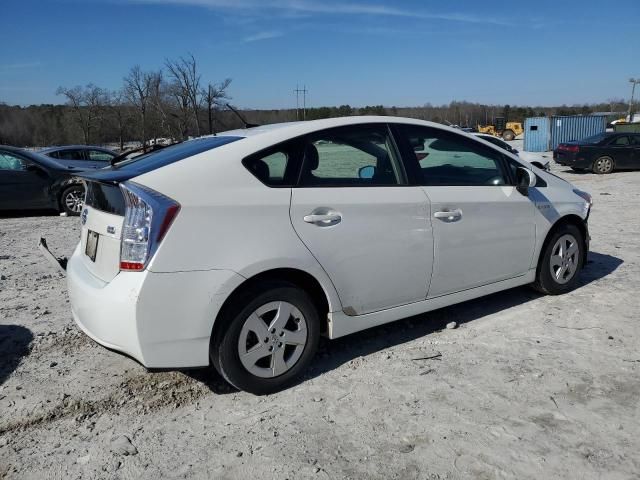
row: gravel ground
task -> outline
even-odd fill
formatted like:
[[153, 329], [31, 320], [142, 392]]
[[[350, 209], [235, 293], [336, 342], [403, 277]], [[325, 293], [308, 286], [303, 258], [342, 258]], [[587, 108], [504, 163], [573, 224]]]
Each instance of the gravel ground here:
[[[594, 195], [595, 207], [591, 219], [592, 251], [578, 290], [560, 297], [544, 297], [527, 288], [518, 288], [322, 344], [320, 352], [301, 384], [278, 394], [261, 398], [233, 390], [210, 370], [150, 372], [128, 358], [100, 347], [78, 331], [71, 320], [64, 279], [47, 264], [34, 245], [41, 234], [58, 255], [69, 255], [79, 237], [79, 219], [54, 216], [0, 218], [0, 477], [15, 478], [352, 478], [419, 479], [480, 478], [530, 478], [631, 479], [640, 477], [640, 311], [637, 298], [640, 287], [640, 171], [605, 175], [579, 174], [554, 166], [553, 170]], [[443, 328], [451, 320], [460, 324], [458, 329]]]

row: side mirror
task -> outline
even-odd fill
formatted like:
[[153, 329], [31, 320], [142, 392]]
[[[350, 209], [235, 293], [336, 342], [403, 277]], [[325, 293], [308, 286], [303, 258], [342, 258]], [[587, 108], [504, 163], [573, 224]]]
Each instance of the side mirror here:
[[535, 187], [536, 183], [536, 175], [530, 170], [526, 168], [522, 167], [518, 167], [516, 173], [516, 189], [523, 195], [528, 196], [529, 189]]
[[513, 148], [512, 148], [511, 152], [517, 155], [519, 154], [519, 151], [517, 149]]
[[375, 176], [376, 168], [373, 166], [364, 166], [359, 169], [358, 174], [359, 178], [362, 179], [371, 179]]

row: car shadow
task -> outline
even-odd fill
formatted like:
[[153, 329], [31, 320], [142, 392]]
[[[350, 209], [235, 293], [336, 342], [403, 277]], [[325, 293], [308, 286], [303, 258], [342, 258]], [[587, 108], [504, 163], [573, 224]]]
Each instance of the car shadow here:
[[[446, 328], [447, 323], [455, 321], [459, 326], [537, 299], [544, 296], [527, 286], [523, 286], [457, 304], [376, 327], [333, 340], [322, 338], [317, 355], [306, 372], [297, 383], [298, 384], [333, 370], [356, 358], [370, 355], [390, 347], [404, 344]], [[624, 261], [614, 256], [590, 251], [587, 264], [581, 273], [578, 289], [612, 274]], [[202, 369], [183, 371], [188, 376], [203, 383], [213, 392], [217, 394], [232, 393], [238, 391], [231, 386], [217, 373], [213, 367]]]
[[8, 210], [0, 212], [0, 219], [5, 218], [14, 218], [46, 216], [58, 216], [60, 215], [57, 211], [49, 209], [44, 210]]
[[0, 325], [0, 385], [4, 384], [7, 379], [18, 366], [23, 358], [29, 354], [29, 345], [33, 339], [33, 335], [31, 331], [23, 326], [15, 325]]

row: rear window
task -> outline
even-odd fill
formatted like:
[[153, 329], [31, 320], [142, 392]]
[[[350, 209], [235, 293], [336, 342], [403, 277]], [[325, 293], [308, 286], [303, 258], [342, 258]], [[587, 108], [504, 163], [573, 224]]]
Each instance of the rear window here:
[[216, 136], [190, 140], [152, 152], [119, 162], [114, 167], [119, 170], [135, 170], [137, 174], [146, 173], [184, 159], [204, 152], [236, 141], [244, 137], [226, 136]]
[[606, 134], [598, 134], [596, 135], [585, 138], [580, 143], [592, 145], [597, 145], [601, 143], [608, 138]]

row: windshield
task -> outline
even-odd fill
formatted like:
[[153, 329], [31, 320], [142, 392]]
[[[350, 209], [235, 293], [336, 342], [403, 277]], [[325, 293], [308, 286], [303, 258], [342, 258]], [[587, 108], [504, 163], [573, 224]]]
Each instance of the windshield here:
[[595, 145], [599, 144], [602, 142], [607, 138], [607, 134], [598, 134], [586, 138], [580, 141], [584, 144]]

